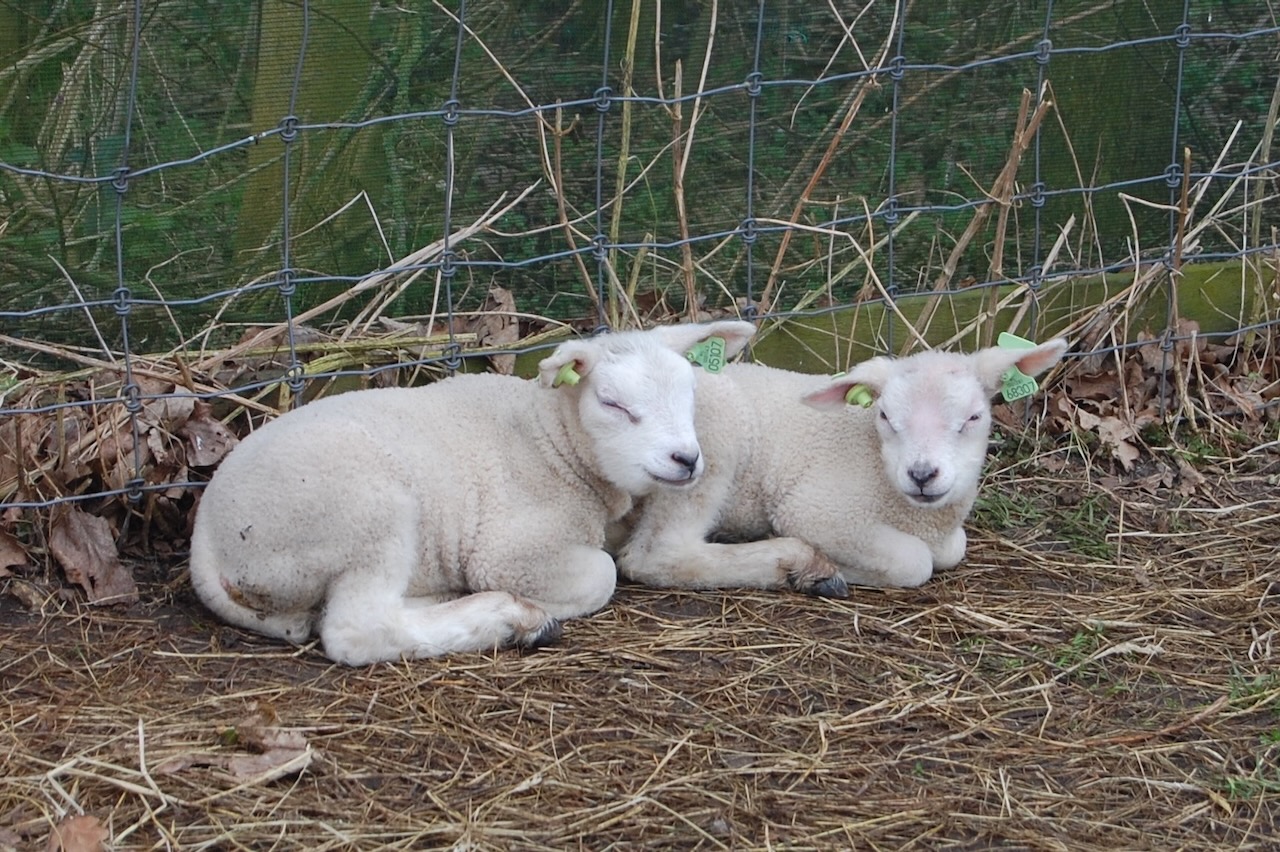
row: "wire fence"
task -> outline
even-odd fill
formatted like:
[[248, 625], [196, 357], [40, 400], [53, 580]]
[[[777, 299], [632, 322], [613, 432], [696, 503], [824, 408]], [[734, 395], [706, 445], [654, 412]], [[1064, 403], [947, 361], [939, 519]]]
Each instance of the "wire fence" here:
[[[198, 470], [179, 481], [153, 475], [144, 447], [156, 404], [175, 399], [244, 401], [277, 390], [294, 404], [319, 384], [416, 367], [448, 374], [473, 358], [522, 354], [551, 344], [533, 331], [568, 324], [587, 331], [644, 321], [736, 313], [771, 327], [821, 329], [819, 367], [840, 366], [857, 352], [978, 343], [994, 327], [1088, 336], [1092, 352], [1158, 342], [1165, 353], [1192, 334], [1232, 339], [1274, 332], [1277, 267], [1276, 59], [1280, 30], [1265, 8], [1223, 3], [981, 4], [932, 13], [899, 0], [850, 5], [764, 2], [731, 10], [714, 3], [562, 3], [523, 17], [477, 1], [418, 8], [412, 32], [388, 34], [385, 8], [330, 2], [262, 5], [255, 87], [282, 66], [283, 108], [267, 116], [255, 88], [245, 133], [221, 140], [161, 136], [146, 100], [181, 79], [149, 72], [166, 7], [130, 0], [96, 23], [118, 33], [114, 128], [94, 127], [77, 160], [64, 133], [34, 133], [30, 146], [0, 145], [0, 188], [9, 240], [39, 240], [38, 200], [79, 199], [102, 226], [87, 238], [51, 237], [46, 251], [75, 298], [49, 295], [5, 266], [0, 435], [10, 462], [0, 500], [15, 510], [158, 493], [201, 483]], [[62, 424], [74, 410], [92, 423], [121, 422], [127, 477], [92, 476], [73, 489], [23, 465], [33, 417]], [[270, 224], [247, 237], [257, 267], [231, 265], [236, 281], [197, 276], [220, 252], [151, 258], [153, 231], [189, 231], [188, 211], [227, 175], [240, 180], [244, 206], [221, 233], [230, 242], [254, 214]], [[326, 366], [308, 355], [309, 323], [337, 318], [368, 330], [376, 320], [412, 322], [431, 343], [397, 349], [391, 361]], [[360, 233], [387, 261], [353, 269], [368, 253], [332, 245], [353, 199], [330, 203], [315, 185], [376, 160], [388, 215], [366, 199], [378, 226]], [[326, 66], [339, 63], [333, 23], [344, 11], [372, 21], [358, 107], [323, 108]], [[470, 333], [494, 282], [510, 288], [515, 302], [496, 312], [524, 322], [522, 335], [478, 347]], [[215, 367], [267, 343], [281, 350], [276, 368], [222, 382]], [[1159, 321], [1121, 333], [1096, 335], [1097, 317], [1148, 302]], [[68, 391], [53, 370], [114, 371], [108, 393]], [[973, 26], [987, 28], [1000, 8], [1008, 13], [996, 42], [956, 47]], [[155, 330], [153, 316], [202, 318], [174, 342]], [[1204, 328], [1184, 325], [1180, 307], [1201, 298], [1215, 305]], [[231, 303], [249, 305], [254, 331], [222, 321]], [[1205, 281], [1225, 277], [1234, 302], [1222, 305]], [[556, 74], [545, 66], [548, 38], [565, 62]], [[495, 25], [539, 26], [543, 31], [495, 32]], [[1102, 290], [1091, 304], [1079, 300], [1092, 281]], [[313, 250], [316, 233], [328, 235], [328, 255]], [[66, 332], [56, 343], [40, 343], [49, 328]], [[406, 108], [442, 92], [430, 109]], [[681, 73], [661, 51], [682, 55]], [[250, 180], [274, 184], [257, 196]]]

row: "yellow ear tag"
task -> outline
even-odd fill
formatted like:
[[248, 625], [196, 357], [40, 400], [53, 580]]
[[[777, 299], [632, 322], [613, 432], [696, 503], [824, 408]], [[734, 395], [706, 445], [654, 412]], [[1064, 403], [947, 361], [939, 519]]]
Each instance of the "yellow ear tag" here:
[[574, 362], [569, 362], [562, 366], [556, 375], [552, 383], [552, 387], [558, 387], [563, 384], [574, 385], [578, 384], [581, 378], [580, 374], [574, 369]]
[[701, 367], [711, 374], [721, 372], [726, 362], [725, 355], [725, 339], [717, 336], [711, 336], [700, 342], [687, 351], [686, 356], [690, 362]]
[[874, 399], [870, 391], [866, 386], [858, 384], [850, 387], [845, 396], [846, 403], [850, 405], [857, 405], [863, 408], [869, 408], [874, 404]]
[[[1009, 368], [1003, 375], [1001, 381], [1001, 395], [1006, 402], [1011, 402], [1028, 397], [1035, 393], [1039, 387], [1036, 379], [1021, 372], [1015, 365]], [[1036, 343], [1003, 331], [999, 336], [997, 342], [999, 347], [1014, 350], [1033, 349]]]

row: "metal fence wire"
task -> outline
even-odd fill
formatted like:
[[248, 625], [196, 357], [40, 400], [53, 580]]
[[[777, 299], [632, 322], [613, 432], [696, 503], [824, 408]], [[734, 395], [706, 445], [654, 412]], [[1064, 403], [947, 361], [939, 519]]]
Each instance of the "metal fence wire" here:
[[[65, 62], [51, 97], [13, 60], [0, 86], [7, 111], [24, 95], [56, 111], [75, 80], [113, 106], [90, 122], [85, 102], [69, 121], [28, 132], [6, 118], [0, 126], [0, 253], [11, 251], [0, 282], [0, 428], [27, 415], [125, 419], [135, 447], [142, 445], [145, 407], [159, 399], [242, 399], [283, 384], [294, 402], [319, 382], [413, 366], [449, 373], [474, 355], [465, 330], [491, 283], [514, 293], [512, 313], [597, 330], [640, 321], [645, 297], [680, 319], [730, 312], [761, 321], [816, 320], [880, 311], [866, 347], [893, 353], [924, 342], [966, 345], [979, 338], [953, 326], [940, 340], [906, 318], [957, 311], [956, 299], [1019, 314], [1022, 331], [1091, 328], [1088, 315], [1050, 317], [1050, 297], [1094, 281], [1157, 281], [1132, 295], [1162, 305], [1160, 323], [1144, 330], [1168, 352], [1191, 333], [1232, 338], [1275, 330], [1277, 226], [1274, 146], [1279, 28], [1264, 3], [952, 4], [929, 10], [898, 0], [847, 3], [561, 2], [534, 9], [477, 0], [398, 7], [332, 2], [264, 3], [220, 31], [214, 8], [197, 3], [181, 14], [154, 2], [132, 0], [96, 9], [94, 56]], [[393, 316], [439, 337], [439, 345], [401, 350], [393, 362], [323, 369], [306, 361], [306, 323], [333, 315], [345, 321]], [[223, 383], [192, 361], [215, 346], [232, 346], [247, 325], [279, 328], [280, 369]], [[170, 490], [175, 482], [151, 482], [136, 451], [130, 477], [72, 493], [47, 493], [16, 470], [0, 500], [16, 510]], [[1189, 332], [1174, 309], [1197, 284], [1194, 267], [1230, 275], [1240, 296], [1212, 328]], [[120, 379], [108, 395], [20, 395], [37, 361], [45, 371], [111, 369]], [[256, 64], [217, 77], [218, 45], [256, 37]], [[205, 93], [229, 119], [197, 126], [186, 91], [220, 78], [227, 91]], [[161, 392], [146, 381], [150, 357], [165, 357], [195, 377]], [[1094, 351], [1139, 345], [1132, 335], [1095, 338]], [[534, 335], [499, 350], [517, 355], [549, 344]], [[328, 103], [334, 81], [349, 78], [351, 99]], [[266, 114], [268, 86], [287, 93], [276, 114]], [[196, 252], [181, 241], [208, 227], [207, 246]], [[342, 237], [361, 210], [369, 213], [351, 243]], [[848, 344], [832, 333], [833, 367]], [[153, 56], [182, 43], [185, 60]], [[243, 324], [225, 321], [238, 304]]]

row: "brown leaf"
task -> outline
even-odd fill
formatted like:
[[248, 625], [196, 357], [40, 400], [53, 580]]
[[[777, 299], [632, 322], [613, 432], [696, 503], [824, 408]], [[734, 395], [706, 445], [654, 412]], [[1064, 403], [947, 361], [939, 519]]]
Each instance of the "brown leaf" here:
[[192, 414], [196, 401], [193, 397], [165, 397], [149, 401], [143, 408], [139, 416], [141, 421], [151, 426], [159, 426], [168, 431], [173, 432], [182, 426]]
[[84, 588], [90, 604], [132, 603], [138, 601], [138, 592], [131, 573], [121, 564], [109, 524], [104, 518], [90, 515], [72, 505], [58, 512], [53, 521], [49, 541], [49, 550], [62, 566], [68, 581]]
[[307, 745], [302, 749], [275, 749], [256, 755], [237, 755], [226, 758], [222, 766], [233, 775], [238, 782], [255, 781], [266, 782], [303, 771], [308, 767], [314, 756], [314, 751]]
[[[480, 314], [473, 321], [472, 330], [477, 336], [477, 341], [481, 346], [503, 348], [519, 342], [519, 327], [515, 316], [516, 306], [514, 296], [508, 289], [495, 285], [490, 288], [488, 296]], [[509, 375], [514, 371], [515, 355], [504, 354], [489, 356], [495, 371], [502, 374]]]
[[24, 548], [15, 536], [6, 530], [0, 529], [0, 576], [10, 576], [9, 568], [24, 566], [29, 562]]
[[254, 706], [252, 715], [220, 732], [220, 740], [243, 750], [238, 753], [228, 754], [192, 753], [169, 758], [151, 769], [153, 774], [174, 774], [192, 767], [203, 766], [225, 769], [239, 782], [266, 782], [306, 770], [316, 753], [300, 730], [280, 727], [274, 708], [265, 704]]
[[46, 852], [101, 852], [106, 849], [105, 843], [109, 837], [109, 833], [95, 816], [84, 815], [66, 817], [53, 829], [46, 846]]
[[190, 466], [207, 467], [218, 463], [238, 442], [234, 434], [219, 421], [211, 416], [211, 407], [206, 403], [198, 401], [189, 417], [178, 432], [188, 443], [187, 461]]
[[1206, 481], [1205, 476], [1183, 458], [1177, 458], [1179, 476], [1178, 491], [1182, 497], [1191, 497]]
[[1119, 395], [1121, 382], [1114, 371], [1106, 371], [1090, 375], [1072, 374], [1066, 381], [1067, 389], [1072, 399], [1081, 400], [1093, 399], [1098, 400], [1110, 400], [1115, 398]]
[[1140, 453], [1139, 448], [1130, 440], [1136, 436], [1133, 428], [1116, 417], [1106, 417], [1098, 420], [1096, 431], [1104, 444], [1110, 448], [1114, 456], [1126, 471], [1132, 470], [1134, 463], [1138, 460]]
[[28, 612], [37, 613], [42, 610], [49, 597], [45, 592], [34, 584], [14, 577], [8, 587], [9, 594], [19, 602]]

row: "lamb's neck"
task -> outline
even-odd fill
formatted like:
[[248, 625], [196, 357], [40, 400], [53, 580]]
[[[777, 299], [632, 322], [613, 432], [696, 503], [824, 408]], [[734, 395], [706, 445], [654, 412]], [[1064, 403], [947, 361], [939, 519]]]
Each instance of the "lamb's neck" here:
[[576, 481], [595, 495], [605, 510], [609, 521], [619, 520], [631, 510], [633, 502], [631, 495], [614, 485], [599, 474], [599, 467], [594, 454], [583, 434], [575, 398], [571, 393], [564, 393], [550, 405], [544, 408], [538, 424], [547, 450], [547, 462], [560, 475], [569, 480]]

